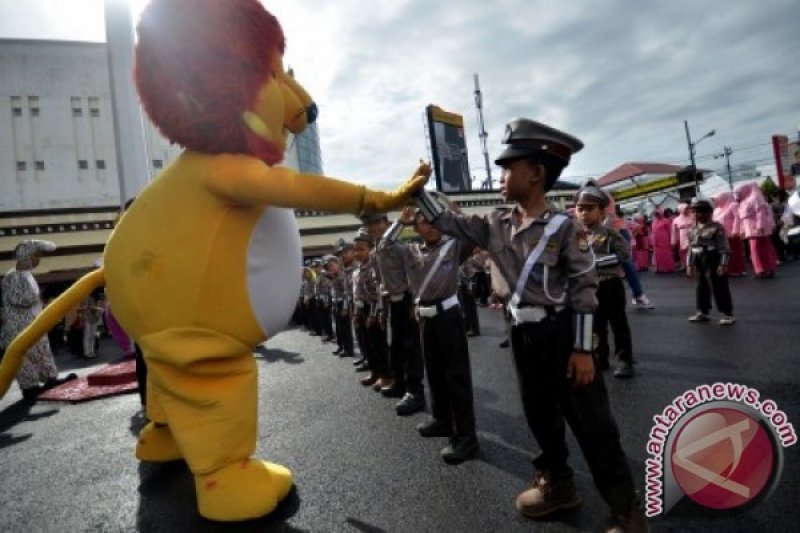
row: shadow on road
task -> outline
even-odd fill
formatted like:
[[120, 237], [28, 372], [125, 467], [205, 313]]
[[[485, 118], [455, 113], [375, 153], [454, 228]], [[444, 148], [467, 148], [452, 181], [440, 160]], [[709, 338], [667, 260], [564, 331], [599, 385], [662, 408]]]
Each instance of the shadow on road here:
[[298, 353], [285, 351], [286, 350], [268, 348], [262, 345], [259, 345], [254, 352], [259, 358], [271, 363], [281, 361], [290, 364], [299, 364], [304, 362], [304, 358]]
[[51, 409], [32, 413], [31, 411], [36, 402], [23, 399], [11, 405], [0, 413], [0, 449], [20, 443], [25, 441], [32, 437], [32, 433], [28, 433], [23, 435], [13, 435], [8, 431], [18, 424], [25, 421], [32, 421], [51, 416], [59, 412], [59, 409]]
[[366, 523], [360, 520], [350, 517], [346, 518], [346, 523], [353, 527], [355, 529], [362, 532], [367, 533], [386, 533], [386, 531], [378, 527], [373, 526]]
[[214, 522], [203, 518], [197, 512], [194, 479], [185, 461], [175, 461], [170, 463], [156, 464], [140, 463], [139, 468], [140, 481], [139, 492], [139, 506], [137, 516], [137, 531], [211, 532], [255, 532], [306, 533], [306, 530], [294, 527], [286, 522], [298, 512], [301, 501], [296, 486], [271, 514], [260, 519], [233, 523]]

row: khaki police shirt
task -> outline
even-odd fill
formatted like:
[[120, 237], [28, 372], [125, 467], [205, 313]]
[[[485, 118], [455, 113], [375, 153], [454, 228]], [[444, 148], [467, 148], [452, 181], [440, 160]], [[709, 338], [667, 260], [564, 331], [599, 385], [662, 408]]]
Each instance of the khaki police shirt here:
[[613, 265], [604, 266], [598, 263], [597, 268], [598, 274], [601, 280], [617, 277], [624, 277], [624, 271], [622, 265], [625, 261], [629, 260], [631, 255], [630, 244], [616, 231], [601, 224], [599, 224], [594, 227], [587, 229], [585, 237], [581, 235], [580, 229], [578, 234], [579, 246], [583, 245], [585, 248], [584, 242], [590, 244], [596, 260], [612, 255], [616, 255], [619, 262]]
[[[541, 238], [545, 227], [556, 210], [550, 210], [534, 220], [524, 222], [518, 208], [499, 209], [485, 216], [457, 214], [447, 211], [441, 214], [434, 224], [441, 231], [488, 251], [492, 262], [492, 286], [500, 297], [507, 301], [511, 298], [528, 255]], [[521, 296], [520, 305], [568, 305], [574, 313], [593, 314], [597, 306], [596, 293], [598, 282], [592, 254], [587, 247], [581, 249], [576, 236], [578, 228], [574, 220], [567, 220], [550, 239], [532, 271]]]
[[403, 260], [389, 257], [385, 251], [387, 246], [386, 239], [381, 239], [376, 248], [375, 258], [378, 266], [385, 291], [390, 295], [394, 295], [403, 294], [409, 287], [407, 275], [407, 266]]
[[719, 223], [714, 221], [710, 221], [703, 225], [698, 224], [690, 228], [689, 235], [689, 239], [690, 247], [703, 247], [705, 251], [713, 251], [722, 254], [729, 254], [729, 246], [724, 227]]
[[326, 273], [319, 274], [317, 285], [317, 295], [326, 305], [330, 303], [331, 293], [332, 284], [333, 284], [331, 277]]
[[379, 298], [379, 280], [373, 258], [362, 264], [355, 270], [354, 277], [354, 300], [361, 301], [373, 305], [377, 303]]
[[384, 254], [395, 264], [406, 264], [409, 285], [415, 298], [423, 305], [439, 302], [455, 295], [457, 291], [459, 278], [459, 265], [471, 254], [472, 246], [466, 246], [463, 241], [454, 240], [442, 258], [424, 290], [423, 294], [419, 293], [422, 283], [432, 269], [445, 245], [454, 239], [445, 236], [434, 246], [416, 243], [405, 243], [398, 241], [388, 241], [384, 246]]

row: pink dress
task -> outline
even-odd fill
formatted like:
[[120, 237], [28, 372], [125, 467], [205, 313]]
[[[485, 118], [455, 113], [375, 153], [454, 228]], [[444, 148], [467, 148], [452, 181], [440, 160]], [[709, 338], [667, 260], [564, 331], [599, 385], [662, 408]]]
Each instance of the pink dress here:
[[654, 219], [651, 227], [653, 238], [653, 244], [655, 268], [657, 273], [670, 273], [674, 272], [674, 261], [671, 244], [672, 226], [672, 221], [665, 217], [662, 210], [658, 209], [654, 213]]
[[671, 243], [673, 248], [677, 248], [679, 252], [680, 264], [686, 266], [686, 261], [689, 243], [689, 232], [694, 223], [694, 221], [687, 204], [681, 203], [678, 207], [678, 214], [673, 220]]
[[755, 276], [764, 277], [774, 275], [777, 268], [777, 255], [771, 242], [771, 236], [775, 223], [771, 208], [764, 198], [760, 188], [754, 183], [746, 183], [737, 188], [737, 193], [739, 197], [739, 207], [738, 212], [741, 224], [741, 234], [749, 241], [751, 260]]
[[741, 237], [741, 225], [738, 212], [739, 204], [736, 200], [734, 194], [730, 192], [724, 192], [714, 196], [714, 202], [715, 208], [713, 214], [713, 220], [723, 225], [725, 229], [728, 240], [730, 251], [728, 267], [728, 274], [735, 276], [742, 275], [746, 273], [744, 249]]
[[635, 225], [632, 230], [633, 242], [633, 250], [634, 260], [637, 271], [648, 271], [650, 262], [649, 259], [649, 246], [650, 248], [649, 232], [643, 217], [640, 216], [635, 218]]

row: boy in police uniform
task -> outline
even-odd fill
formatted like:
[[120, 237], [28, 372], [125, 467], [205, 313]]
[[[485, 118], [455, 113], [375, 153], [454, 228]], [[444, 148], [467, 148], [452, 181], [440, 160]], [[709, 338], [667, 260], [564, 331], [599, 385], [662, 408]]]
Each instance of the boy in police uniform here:
[[[457, 294], [459, 265], [470, 255], [473, 247], [462, 241], [445, 236], [420, 214], [407, 207], [402, 216], [384, 235], [383, 252], [389, 261], [406, 265], [410, 285], [414, 295], [424, 362], [427, 373], [431, 400], [432, 419], [417, 427], [422, 437], [449, 437], [450, 442], [440, 453], [447, 464], [458, 464], [477, 455], [478, 447], [475, 426], [472, 380], [467, 339], [463, 315]], [[415, 243], [404, 244], [398, 241], [403, 225], [412, 225], [423, 241], [422, 245]]]
[[354, 348], [351, 316], [352, 318], [352, 273], [355, 267], [354, 260], [353, 244], [340, 239], [338, 247], [335, 252], [339, 261], [336, 268], [337, 272], [333, 279], [333, 308], [338, 348], [332, 354], [344, 357], [354, 357]]
[[729, 253], [729, 246], [724, 226], [712, 220], [713, 207], [708, 200], [695, 198], [690, 205], [696, 224], [689, 230], [689, 251], [687, 255], [686, 274], [690, 277], [697, 277], [696, 298], [697, 312], [688, 319], [692, 322], [708, 322], [712, 293], [718, 310], [723, 314], [719, 322], [722, 325], [731, 325], [735, 323], [732, 300], [728, 283], [727, 268]]
[[608, 327], [609, 323], [614, 334], [615, 354], [618, 363], [613, 376], [620, 378], [629, 378], [633, 376], [633, 362], [631, 333], [625, 310], [627, 296], [623, 282], [624, 273], [622, 264], [630, 258], [630, 245], [618, 232], [604, 225], [605, 211], [609, 204], [609, 196], [590, 181], [575, 196], [575, 211], [577, 219], [583, 227], [583, 232], [579, 234], [579, 245], [581, 249], [591, 248], [594, 255], [599, 281], [597, 296], [598, 304], [594, 317], [594, 332], [597, 339], [596, 354], [602, 371], [609, 368], [609, 349]]
[[503, 142], [508, 146], [495, 162], [502, 167], [501, 190], [506, 200], [517, 203], [511, 210], [498, 210], [484, 217], [459, 215], [447, 211], [427, 192], [421, 191], [414, 200], [440, 231], [488, 250], [497, 274], [494, 284], [499, 296], [506, 300], [511, 316], [511, 342], [526, 419], [542, 451], [533, 462], [537, 470], [532, 487], [519, 495], [515, 506], [524, 515], [536, 519], [580, 504], [567, 458], [564, 421], [570, 425], [590, 468], [596, 485], [612, 512], [606, 531], [615, 533], [648, 531], [610, 407], [603, 379], [592, 355], [593, 314], [596, 309], [597, 275], [592, 255], [587, 247], [582, 250], [577, 238], [578, 227], [565, 213], [554, 210], [544, 197], [569, 161], [571, 155], [582, 148], [582, 142], [572, 136], [529, 119], [519, 119], [507, 124]]

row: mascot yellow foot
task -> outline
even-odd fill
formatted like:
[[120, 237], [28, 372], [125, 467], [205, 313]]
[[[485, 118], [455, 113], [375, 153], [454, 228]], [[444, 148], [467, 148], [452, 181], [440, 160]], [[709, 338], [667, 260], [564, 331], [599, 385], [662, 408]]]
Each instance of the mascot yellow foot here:
[[150, 422], [141, 431], [138, 438], [136, 450], [136, 455], [137, 459], [147, 462], [166, 462], [178, 460], [184, 458], [168, 426]]
[[292, 485], [292, 474], [288, 469], [280, 465], [256, 459], [247, 459], [227, 466], [212, 473], [195, 476], [195, 482], [199, 513], [206, 518], [219, 521], [234, 521], [257, 518], [272, 512], [275, 508], [290, 492]]

